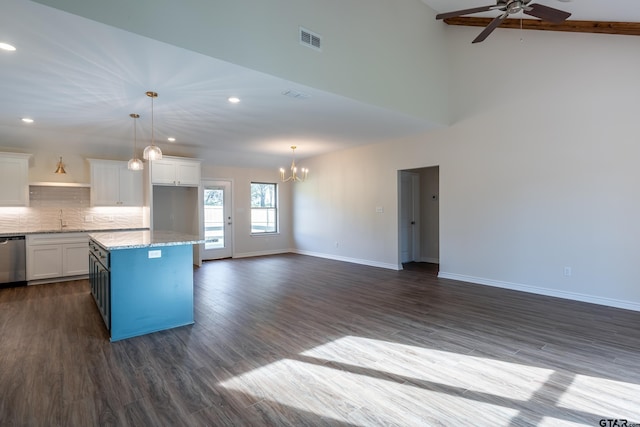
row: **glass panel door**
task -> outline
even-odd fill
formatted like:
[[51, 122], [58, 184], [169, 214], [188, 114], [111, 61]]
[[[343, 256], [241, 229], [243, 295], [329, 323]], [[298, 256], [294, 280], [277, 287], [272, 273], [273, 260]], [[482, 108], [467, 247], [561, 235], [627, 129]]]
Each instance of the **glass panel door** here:
[[232, 221], [231, 216], [231, 183], [227, 181], [205, 181], [203, 184], [203, 196], [204, 206], [203, 225], [205, 242], [203, 256], [204, 260], [232, 257], [231, 232]]

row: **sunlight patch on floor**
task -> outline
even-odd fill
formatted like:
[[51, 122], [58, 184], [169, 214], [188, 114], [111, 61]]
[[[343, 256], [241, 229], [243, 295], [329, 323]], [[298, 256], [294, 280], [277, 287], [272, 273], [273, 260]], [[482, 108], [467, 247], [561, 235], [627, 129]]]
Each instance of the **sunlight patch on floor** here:
[[[538, 426], [581, 425], [570, 420], [592, 418], [597, 423], [602, 417], [640, 420], [640, 405], [636, 405], [640, 390], [640, 385], [543, 368], [520, 363], [354, 336], [346, 336], [341, 338], [237, 376], [221, 383], [224, 387], [258, 398], [265, 404], [281, 405], [357, 425], [431, 425], [443, 423], [463, 423], [473, 417], [475, 425], [504, 425], [533, 423]], [[598, 404], [598, 391], [605, 391], [610, 395], [622, 394], [617, 408], [605, 408]], [[537, 408], [533, 412], [523, 409], [529, 406]]]
[[[359, 374], [312, 363], [289, 359], [284, 359], [220, 383], [224, 387], [293, 408], [314, 413], [320, 416], [361, 425], [367, 425], [374, 421], [376, 425], [431, 425], [445, 419], [459, 419], [462, 414], [475, 414], [494, 419], [508, 420], [517, 415], [518, 410], [495, 404], [468, 400], [462, 395], [455, 397], [437, 388], [437, 384], [434, 389], [374, 377], [367, 374]], [[452, 399], [457, 403], [452, 406]]]
[[[543, 417], [540, 421], [536, 423], [536, 427], [585, 427], [585, 422], [573, 422], [552, 417]], [[599, 421], [598, 417], [594, 417], [594, 422], [586, 424], [586, 425], [591, 426], [599, 426], [598, 421]]]
[[[640, 384], [633, 383], [577, 374], [567, 392], [562, 395], [558, 402], [557, 406], [561, 408], [572, 409], [579, 409], [585, 406], [599, 408], [602, 415], [607, 418], [618, 419], [627, 419], [631, 422], [635, 423], [640, 422]], [[616, 408], [606, 407], [600, 404], [599, 395], [604, 392], [620, 396], [618, 397]]]
[[490, 395], [521, 400], [527, 400], [547, 381], [553, 370], [514, 363], [488, 358], [462, 354], [354, 336], [347, 336], [301, 353], [302, 355], [333, 362], [365, 368], [398, 376], [411, 380], [437, 384], [453, 388], [462, 392], [468, 390], [479, 393], [485, 393]]

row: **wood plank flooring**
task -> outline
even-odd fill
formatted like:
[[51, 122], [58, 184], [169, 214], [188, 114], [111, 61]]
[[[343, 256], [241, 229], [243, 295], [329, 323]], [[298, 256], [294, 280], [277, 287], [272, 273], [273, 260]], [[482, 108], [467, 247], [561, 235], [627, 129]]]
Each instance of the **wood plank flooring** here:
[[90, 293], [87, 280], [0, 290], [0, 426], [438, 426], [442, 425], [507, 426], [598, 426], [601, 419], [627, 419], [629, 424], [640, 422], [640, 313], [469, 284], [437, 278], [437, 265], [411, 265], [399, 272], [292, 254], [210, 262], [195, 270], [195, 324], [111, 344]]

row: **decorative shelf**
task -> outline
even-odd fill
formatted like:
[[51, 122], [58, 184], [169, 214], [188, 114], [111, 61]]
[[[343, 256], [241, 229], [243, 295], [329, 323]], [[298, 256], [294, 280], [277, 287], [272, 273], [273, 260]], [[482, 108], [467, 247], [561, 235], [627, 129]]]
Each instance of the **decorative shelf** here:
[[88, 183], [80, 183], [58, 182], [32, 182], [28, 184], [30, 185], [28, 186], [34, 186], [57, 187], [63, 187], [84, 188], [90, 188], [91, 185]]

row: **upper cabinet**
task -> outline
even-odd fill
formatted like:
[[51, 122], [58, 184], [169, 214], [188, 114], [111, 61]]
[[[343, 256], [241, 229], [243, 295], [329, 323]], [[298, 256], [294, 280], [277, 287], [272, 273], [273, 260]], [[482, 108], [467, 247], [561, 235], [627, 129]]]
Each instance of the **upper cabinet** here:
[[199, 186], [201, 177], [200, 160], [163, 156], [162, 160], [156, 160], [149, 162], [149, 166], [151, 177], [151, 184], [156, 185], [185, 186]]
[[0, 153], [0, 206], [28, 206], [29, 200], [29, 194], [28, 163], [30, 154], [12, 153]]
[[91, 177], [91, 206], [143, 206], [143, 179], [141, 171], [132, 171], [128, 170], [126, 161], [119, 161], [88, 159], [90, 163]]

